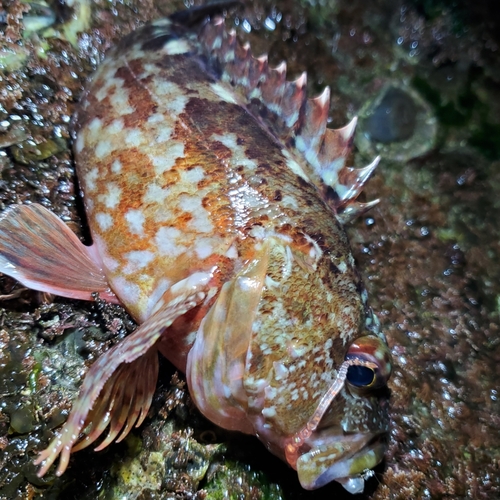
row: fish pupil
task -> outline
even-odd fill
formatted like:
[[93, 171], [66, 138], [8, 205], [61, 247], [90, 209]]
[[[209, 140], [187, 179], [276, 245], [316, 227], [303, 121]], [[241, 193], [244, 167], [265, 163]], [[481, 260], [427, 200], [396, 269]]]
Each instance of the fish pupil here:
[[353, 365], [348, 368], [346, 377], [349, 383], [355, 386], [360, 387], [364, 387], [368, 386], [372, 384], [375, 378], [375, 372], [371, 368], [363, 366], [357, 365]]

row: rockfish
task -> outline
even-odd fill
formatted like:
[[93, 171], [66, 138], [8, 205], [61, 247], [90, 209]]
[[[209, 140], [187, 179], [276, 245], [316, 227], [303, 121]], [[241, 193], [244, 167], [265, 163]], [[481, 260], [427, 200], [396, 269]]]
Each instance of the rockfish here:
[[88, 301], [96, 297], [123, 305], [140, 326], [90, 367], [66, 424], [37, 460], [42, 476], [60, 455], [57, 475], [65, 471], [71, 452], [88, 446], [109, 429], [99, 449], [122, 439], [145, 419], [155, 389], [159, 352], [185, 373], [193, 402], [206, 417], [223, 428], [256, 435], [268, 449], [296, 469], [303, 488], [315, 489], [335, 479], [353, 494], [363, 491], [365, 471], [377, 465], [384, 456], [388, 426], [386, 383], [391, 371], [390, 353], [357, 271], [343, 224], [375, 204], [355, 201], [379, 160], [360, 170], [346, 166], [356, 121], [338, 130], [326, 128], [331, 94], [327, 87], [318, 98], [307, 98], [305, 73], [294, 81], [286, 81], [286, 63], [270, 68], [266, 56], [254, 57], [248, 45], [241, 45], [219, 16], [191, 28], [178, 15], [151, 23], [130, 34], [111, 50], [89, 82], [74, 120], [74, 148], [76, 167], [93, 243], [86, 247], [56, 215], [39, 205], [14, 206], [5, 211], [0, 220], [0, 271], [37, 290]]

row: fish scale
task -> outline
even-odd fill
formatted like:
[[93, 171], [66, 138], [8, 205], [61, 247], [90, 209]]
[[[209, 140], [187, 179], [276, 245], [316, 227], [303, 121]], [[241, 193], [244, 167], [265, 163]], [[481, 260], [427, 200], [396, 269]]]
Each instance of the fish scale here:
[[[110, 52], [90, 80], [74, 119], [75, 163], [94, 245], [84, 248], [59, 219], [39, 206], [16, 207], [5, 212], [0, 219], [0, 269], [35, 289], [88, 300], [97, 292], [107, 300], [121, 303], [140, 325], [136, 331], [103, 355], [89, 370], [64, 428], [36, 460], [43, 476], [60, 454], [58, 474], [64, 473], [72, 452], [94, 443], [108, 428], [108, 434], [97, 450], [125, 437], [134, 424], [140, 425], [148, 411], [158, 370], [157, 353], [162, 353], [185, 373], [193, 400], [202, 413], [221, 427], [257, 435], [269, 449], [296, 469], [303, 488], [315, 489], [335, 479], [354, 494], [363, 490], [365, 471], [382, 461], [387, 430], [387, 394], [384, 388], [391, 370], [390, 354], [357, 272], [343, 224], [375, 204], [355, 201], [379, 160], [362, 170], [346, 166], [356, 120], [341, 130], [327, 129], [330, 89], [313, 99], [306, 98], [306, 74], [291, 82], [286, 81], [286, 64], [270, 69], [266, 56], [255, 58], [218, 17], [187, 29], [173, 18], [156, 21], [135, 31]], [[81, 269], [75, 271], [65, 249], [66, 239], [80, 256]], [[63, 279], [65, 267], [72, 270], [70, 282]]]

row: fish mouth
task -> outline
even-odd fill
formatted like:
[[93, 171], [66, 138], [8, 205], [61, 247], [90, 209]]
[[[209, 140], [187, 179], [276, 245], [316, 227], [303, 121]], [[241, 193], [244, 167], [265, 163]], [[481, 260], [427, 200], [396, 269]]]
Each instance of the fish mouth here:
[[305, 443], [310, 449], [301, 455], [297, 460], [296, 467], [300, 483], [304, 489], [311, 490], [319, 488], [334, 480], [340, 483], [351, 493], [362, 493], [364, 486], [364, 480], [361, 474], [365, 471], [373, 468], [382, 460], [386, 449], [386, 445], [383, 433], [332, 433], [331, 429], [312, 433]]

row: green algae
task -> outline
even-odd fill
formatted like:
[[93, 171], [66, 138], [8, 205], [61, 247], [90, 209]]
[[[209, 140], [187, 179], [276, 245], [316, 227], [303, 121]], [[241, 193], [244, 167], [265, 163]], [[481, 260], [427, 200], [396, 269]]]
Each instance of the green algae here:
[[57, 138], [53, 139], [47, 139], [39, 143], [35, 143], [34, 141], [30, 140], [18, 143], [11, 147], [11, 153], [16, 161], [22, 164], [28, 165], [34, 162], [42, 161], [67, 149], [67, 145], [65, 140], [61, 138]]
[[249, 467], [236, 462], [228, 461], [221, 465], [218, 465], [210, 475], [204, 487], [207, 494], [207, 500], [238, 500], [242, 499], [261, 500], [284, 500], [285, 497], [280, 486], [276, 484], [270, 483], [265, 474], [253, 470]]

